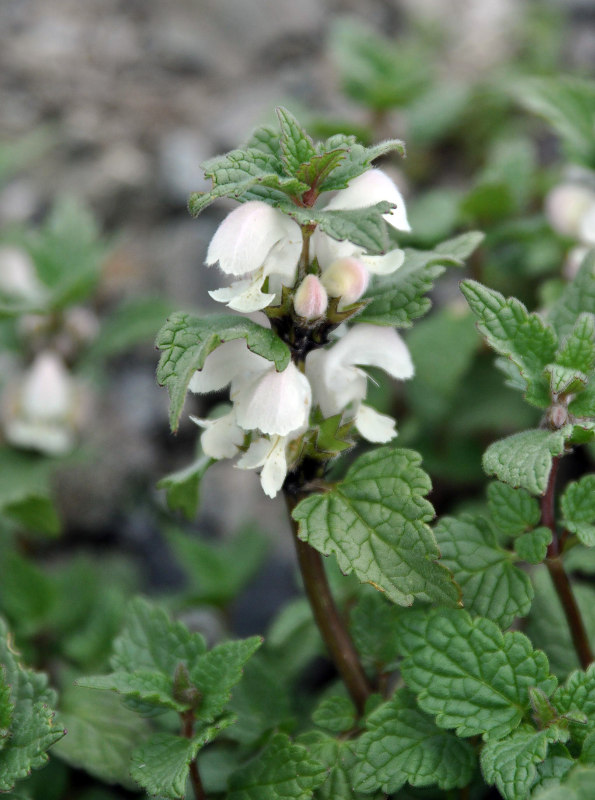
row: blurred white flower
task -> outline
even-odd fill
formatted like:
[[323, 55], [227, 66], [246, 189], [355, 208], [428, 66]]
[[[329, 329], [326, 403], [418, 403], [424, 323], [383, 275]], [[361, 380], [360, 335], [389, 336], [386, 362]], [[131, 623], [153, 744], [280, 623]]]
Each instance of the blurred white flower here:
[[315, 350], [309, 353], [306, 360], [306, 374], [312, 387], [314, 404], [318, 405], [326, 418], [347, 410], [360, 434], [371, 442], [387, 442], [396, 435], [394, 419], [381, 414], [363, 403], [366, 396], [368, 376], [359, 366], [372, 366], [381, 368], [394, 378], [403, 380], [413, 377], [414, 369], [408, 349], [399, 335], [392, 328], [361, 324], [353, 327], [336, 343], [328, 349]]
[[553, 188], [545, 198], [545, 213], [552, 228], [559, 234], [570, 237], [586, 245], [595, 245], [595, 191], [577, 183], [565, 183]]
[[37, 275], [34, 264], [27, 252], [14, 246], [1, 246], [0, 251], [0, 293], [31, 304], [36, 304], [42, 302], [47, 292]]
[[2, 411], [3, 423], [6, 439], [15, 446], [33, 449], [54, 456], [63, 455], [74, 448], [83, 416], [84, 400], [75, 381], [56, 353], [45, 351], [38, 355], [20, 384], [9, 384], [4, 393]]
[[[209, 266], [217, 263], [225, 273], [242, 278], [230, 286], [210, 292], [212, 298], [225, 303], [234, 310], [247, 313], [263, 309], [274, 301], [282, 285], [292, 286], [295, 280], [296, 270], [302, 247], [301, 229], [291, 218], [262, 201], [249, 201], [238, 207], [227, 216], [215, 233], [208, 249], [206, 262]], [[269, 292], [262, 292], [262, 286], [269, 277]]]

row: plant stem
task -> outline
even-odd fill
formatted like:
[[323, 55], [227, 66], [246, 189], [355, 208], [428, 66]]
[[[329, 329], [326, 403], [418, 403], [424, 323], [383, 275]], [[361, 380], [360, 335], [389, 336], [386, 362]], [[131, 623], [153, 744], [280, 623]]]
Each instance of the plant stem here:
[[291, 516], [291, 512], [297, 503], [295, 496], [286, 492], [285, 496], [289, 512], [298, 560], [305, 588], [315, 620], [325, 644], [336, 667], [349, 692], [359, 714], [363, 714], [366, 701], [373, 691], [360, 663], [357, 652], [332, 597], [321, 554], [298, 537], [298, 526]]
[[548, 547], [547, 556], [545, 562], [565, 615], [577, 655], [583, 669], [587, 668], [594, 659], [586, 629], [567, 574], [562, 561], [560, 543], [555, 523], [555, 486], [560, 457], [554, 457], [547, 487], [541, 501], [541, 524], [549, 528], [552, 533], [552, 542]]
[[[196, 759], [190, 763], [189, 770], [189, 774], [195, 800], [206, 800], [206, 797], [200, 776]], [[182, 721], [182, 734], [185, 738], [192, 739], [194, 732], [194, 715], [192, 709], [180, 714]]]

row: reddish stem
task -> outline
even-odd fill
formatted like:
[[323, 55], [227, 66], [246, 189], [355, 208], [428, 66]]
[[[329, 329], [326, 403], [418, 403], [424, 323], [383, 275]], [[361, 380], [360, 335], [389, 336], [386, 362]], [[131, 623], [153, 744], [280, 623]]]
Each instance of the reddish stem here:
[[[195, 800], [206, 800], [206, 797], [198, 769], [196, 758], [190, 763], [189, 770], [189, 774]], [[182, 721], [182, 734], [185, 738], [192, 739], [194, 732], [194, 715], [192, 709], [180, 714]]]

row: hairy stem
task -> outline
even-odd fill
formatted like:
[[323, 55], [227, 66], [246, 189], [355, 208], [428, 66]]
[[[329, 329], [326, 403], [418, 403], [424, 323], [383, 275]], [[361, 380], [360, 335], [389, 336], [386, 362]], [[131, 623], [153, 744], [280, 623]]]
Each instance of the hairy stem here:
[[[198, 769], [196, 758], [190, 763], [189, 774], [195, 800], [206, 800], [206, 796], [204, 790]], [[182, 722], [182, 734], [185, 738], [192, 739], [194, 732], [194, 715], [192, 709], [180, 714]]]
[[293, 532], [297, 555], [306, 593], [317, 625], [331, 657], [360, 715], [363, 714], [366, 701], [373, 691], [360, 663], [358, 655], [333, 599], [320, 553], [298, 538], [297, 524], [290, 515], [296, 504], [295, 496], [285, 493]]
[[545, 562], [565, 615], [577, 655], [583, 669], [587, 668], [594, 659], [586, 629], [567, 574], [562, 561], [560, 543], [555, 523], [555, 486], [560, 457], [554, 457], [546, 491], [541, 500], [541, 524], [549, 528], [552, 533], [552, 541], [548, 548], [547, 556]]

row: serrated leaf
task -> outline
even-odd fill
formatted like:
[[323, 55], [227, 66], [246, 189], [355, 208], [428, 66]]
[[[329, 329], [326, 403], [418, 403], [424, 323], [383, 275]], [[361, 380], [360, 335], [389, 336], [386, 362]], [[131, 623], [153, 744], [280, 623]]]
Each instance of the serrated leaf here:
[[175, 700], [173, 696], [173, 685], [172, 678], [166, 675], [147, 670], [139, 669], [133, 673], [123, 672], [114, 672], [108, 675], [87, 676], [78, 679], [76, 685], [82, 688], [113, 691], [142, 703], [180, 712], [185, 711], [188, 707], [188, 703]]
[[595, 417], [595, 382], [592, 378], [590, 383], [585, 390], [577, 395], [568, 405], [569, 412], [576, 417], [583, 418]]
[[512, 536], [522, 533], [532, 528], [540, 522], [541, 513], [538, 502], [523, 489], [515, 489], [505, 483], [499, 482], [491, 482], [487, 488], [488, 502], [488, 507], [492, 519], [496, 525], [502, 532]]
[[511, 435], [490, 445], [483, 456], [483, 467], [487, 474], [494, 475], [501, 481], [515, 488], [523, 488], [536, 495], [545, 493], [552, 465], [552, 457], [563, 454], [566, 434], [562, 431], [550, 431], [543, 429], [535, 429]]
[[435, 281], [445, 270], [447, 266], [460, 266], [462, 262], [459, 254], [465, 251], [464, 244], [473, 241], [478, 244], [478, 239], [469, 239], [471, 233], [442, 244], [441, 250], [425, 251], [405, 249], [405, 259], [403, 265], [393, 274], [376, 278], [364, 298], [370, 300], [366, 308], [358, 316], [358, 321], [397, 327], [410, 327], [413, 320], [424, 315], [431, 306], [431, 301], [425, 295], [432, 287]]
[[0, 663], [0, 751], [4, 745], [5, 741], [8, 734], [14, 711], [14, 704], [11, 698], [11, 690], [5, 679], [5, 672], [4, 667]]
[[516, 538], [514, 545], [518, 558], [531, 564], [537, 564], [542, 562], [545, 558], [547, 553], [547, 549], [552, 540], [552, 532], [550, 528], [544, 527], [539, 527], [532, 531], [521, 535]]
[[432, 534], [426, 523], [434, 516], [433, 508], [425, 497], [431, 486], [428, 476], [420, 467], [421, 457], [413, 451], [382, 447], [361, 456], [353, 465], [343, 481], [324, 494], [312, 495], [301, 501], [293, 511], [294, 518], [300, 524], [298, 536], [325, 555], [335, 553], [341, 570], [345, 573], [355, 572], [360, 581], [369, 583], [387, 594], [390, 599], [402, 605], [410, 605], [416, 597], [426, 600], [438, 599], [451, 604], [457, 602], [457, 591], [447, 570], [437, 564], [438, 551]]
[[353, 137], [348, 137], [337, 135], [329, 138], [323, 145], [324, 150], [328, 151], [337, 147], [348, 146], [348, 155], [333, 171], [324, 181], [320, 187], [320, 192], [333, 191], [347, 187], [350, 181], [370, 168], [374, 159], [395, 151], [404, 157], [405, 153], [404, 143], [400, 140], [393, 139], [384, 141], [370, 148], [365, 147], [355, 141]]
[[170, 317], [157, 336], [156, 345], [162, 352], [157, 370], [157, 378], [160, 384], [167, 387], [170, 397], [170, 423], [172, 430], [176, 431], [182, 410], [189, 382], [194, 372], [202, 368], [208, 355], [222, 343], [243, 337], [251, 351], [273, 362], [278, 371], [284, 370], [290, 359], [290, 352], [287, 346], [274, 332], [259, 325], [246, 318], [224, 315], [216, 315], [200, 319], [183, 312], [177, 312]]
[[[46, 750], [66, 733], [54, 721], [54, 712], [51, 707], [55, 704], [55, 694], [47, 685], [47, 678], [44, 674], [28, 669], [21, 665], [10, 641], [9, 633], [4, 623], [0, 618], [0, 665], [2, 665], [4, 706], [3, 721], [9, 723], [8, 734], [3, 737], [0, 749], [0, 791], [5, 792], [10, 791], [18, 780], [26, 777], [32, 770], [42, 767], [48, 759]], [[9, 686], [10, 694], [8, 697], [5, 688]]]
[[570, 722], [571, 736], [581, 744], [591, 732], [595, 732], [595, 664], [591, 664], [586, 671], [576, 670], [569, 676], [565, 683], [557, 689], [552, 698], [552, 703], [560, 715], [566, 715], [573, 711], [581, 712], [586, 715], [587, 723]]
[[261, 753], [230, 777], [227, 800], [309, 800], [314, 790], [323, 783], [326, 773], [324, 766], [319, 762], [311, 757], [305, 747], [292, 743], [286, 734], [276, 734]]
[[519, 632], [502, 633], [492, 620], [470, 617], [466, 611], [442, 608], [428, 612], [416, 611], [403, 615], [399, 623], [399, 634], [402, 651], [406, 654], [401, 673], [409, 687], [417, 694], [419, 705], [428, 713], [436, 715], [436, 723], [442, 728], [456, 728], [459, 737], [482, 735], [486, 739], [503, 737], [515, 729], [529, 710], [529, 687], [539, 687], [548, 697], [556, 687], [556, 678], [550, 675], [548, 662], [544, 653], [533, 649], [528, 638]]
[[168, 508], [172, 511], [180, 511], [189, 520], [194, 519], [198, 511], [199, 501], [199, 490], [202, 479], [208, 468], [214, 461], [203, 454], [188, 466], [163, 478], [157, 483], [156, 488], [165, 490]]
[[148, 722], [137, 714], [125, 708], [117, 697], [109, 693], [100, 693], [77, 687], [69, 688], [62, 696], [59, 720], [69, 733], [54, 746], [52, 753], [73, 767], [82, 769], [102, 781], [108, 783], [118, 782], [128, 788], [134, 788], [129, 773], [130, 758], [133, 750], [149, 733]]
[[312, 718], [313, 722], [320, 727], [328, 731], [335, 733], [339, 733], [350, 730], [354, 726], [356, 719], [356, 710], [349, 698], [340, 696], [332, 696], [321, 701], [313, 713]]
[[133, 751], [130, 767], [130, 773], [134, 780], [147, 791], [149, 795], [172, 800], [183, 800], [191, 762], [195, 759], [201, 748], [234, 722], [234, 717], [227, 717], [208, 727], [203, 727], [190, 739], [168, 733], [156, 733]]
[[399, 653], [396, 637], [396, 624], [400, 611], [398, 607], [389, 602], [383, 594], [376, 592], [368, 592], [361, 595], [356, 606], [352, 610], [350, 618], [351, 623], [350, 628], [351, 634], [357, 649], [364, 662], [374, 666], [378, 672], [384, 672], [394, 664]]
[[483, 774], [488, 784], [495, 785], [506, 800], [525, 800], [536, 777], [536, 765], [544, 761], [547, 755], [549, 737], [547, 730], [537, 731], [529, 726], [523, 726], [504, 739], [487, 741], [481, 752], [481, 765]]
[[529, 611], [533, 594], [533, 589], [528, 575], [512, 564], [509, 553], [498, 546], [495, 536], [484, 519], [465, 515], [459, 518], [443, 517], [433, 531], [441, 553], [441, 560], [453, 573], [462, 590], [464, 607], [473, 614], [494, 620], [501, 628], [508, 628], [516, 617], [525, 616]]
[[281, 157], [279, 134], [278, 129], [271, 125], [265, 125], [254, 130], [249, 139], [245, 145], [245, 149], [255, 149], [260, 150], [264, 153], [274, 157], [280, 161]]
[[552, 786], [559, 786], [560, 782], [576, 762], [570, 755], [567, 748], [561, 744], [554, 744], [549, 747], [547, 756], [544, 761], [536, 765], [536, 778], [531, 788], [532, 792], [531, 797], [537, 796], [539, 790], [548, 788]]
[[310, 731], [299, 736], [296, 742], [305, 746], [314, 759], [323, 764], [327, 772], [327, 777], [323, 784], [315, 790], [314, 795], [315, 800], [363, 800], [370, 797], [354, 791], [352, 773], [356, 760], [353, 741], [334, 738], [320, 731]]
[[301, 181], [316, 189], [320, 186], [333, 171], [346, 157], [346, 153], [344, 149], [321, 153], [314, 156], [297, 168], [296, 173], [296, 177]]
[[569, 484], [562, 495], [560, 503], [565, 525], [570, 531], [576, 534], [581, 542], [586, 546], [595, 546], [595, 526], [591, 523], [595, 522], [595, 473], [584, 476], [578, 481]]
[[475, 767], [475, 752], [470, 744], [459, 739], [455, 735], [437, 727], [432, 718], [418, 708], [413, 694], [406, 689], [399, 689], [391, 699], [372, 713], [366, 721], [366, 732], [358, 739], [356, 753], [358, 760], [354, 773], [355, 789], [368, 793], [378, 788], [388, 795], [396, 792], [407, 782], [414, 786], [425, 786], [438, 785], [442, 790], [466, 786], [469, 782]]
[[595, 767], [578, 764], [567, 772], [562, 783], [558, 783], [539, 792], [531, 796], [531, 800], [592, 800], [595, 783]]
[[582, 372], [574, 369], [556, 364], [548, 364], [545, 369], [545, 374], [549, 376], [550, 391], [553, 399], [557, 399], [559, 395], [564, 395], [581, 392], [586, 388], [588, 381], [588, 376]]
[[293, 115], [286, 109], [282, 107], [277, 107], [276, 112], [279, 120], [281, 133], [280, 142], [282, 157], [289, 174], [295, 176], [302, 165], [307, 164], [312, 158], [317, 156], [317, 151], [311, 138]]
[[530, 403], [539, 407], [546, 407], [549, 403], [549, 395], [543, 375], [544, 367], [554, 360], [558, 342], [555, 330], [541, 317], [535, 313], [529, 314], [524, 305], [514, 297], [505, 299], [503, 295], [474, 281], [468, 280], [461, 283], [461, 290], [478, 320], [477, 327], [488, 343], [497, 353], [510, 359], [517, 366], [526, 385], [526, 398]]
[[560, 337], [571, 335], [578, 318], [584, 312], [592, 313], [595, 308], [595, 250], [590, 250], [585, 257], [575, 278], [567, 285], [559, 298], [549, 310], [548, 319], [555, 327]]
[[593, 313], [581, 313], [574, 326], [562, 344], [556, 356], [557, 363], [568, 368], [584, 373], [588, 373], [592, 370], [595, 363], [595, 317]]

